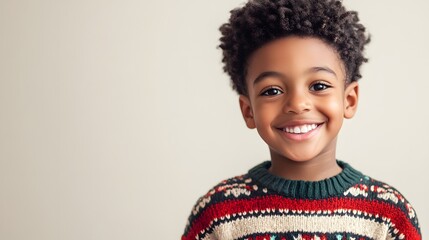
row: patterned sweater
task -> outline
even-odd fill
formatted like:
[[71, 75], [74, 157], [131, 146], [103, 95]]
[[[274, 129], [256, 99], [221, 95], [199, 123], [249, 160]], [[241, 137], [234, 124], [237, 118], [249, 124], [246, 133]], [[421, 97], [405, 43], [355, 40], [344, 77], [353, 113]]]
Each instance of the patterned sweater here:
[[255, 166], [248, 173], [221, 182], [199, 199], [193, 209], [181, 240], [196, 239], [206, 239], [273, 240], [324, 240], [333, 239], [337, 240], [400, 239], [420, 240], [421, 235], [416, 213], [407, 200], [393, 187], [364, 175], [344, 162], [338, 161], [339, 166], [343, 169], [341, 173], [333, 177], [320, 181], [296, 181], [284, 179], [271, 174], [268, 170], [272, 162], [268, 161]]

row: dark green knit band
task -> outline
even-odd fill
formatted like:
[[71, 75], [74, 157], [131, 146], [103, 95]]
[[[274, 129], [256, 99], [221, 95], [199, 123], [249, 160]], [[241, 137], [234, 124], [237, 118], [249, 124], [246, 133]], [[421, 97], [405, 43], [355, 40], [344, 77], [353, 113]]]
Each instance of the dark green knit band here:
[[311, 181], [289, 180], [271, 174], [268, 170], [271, 165], [271, 161], [267, 161], [260, 164], [249, 170], [249, 176], [267, 188], [283, 194], [288, 197], [297, 198], [317, 199], [336, 196], [343, 196], [343, 193], [349, 188], [357, 183], [364, 177], [362, 173], [354, 169], [347, 163], [337, 160], [338, 165], [343, 169], [342, 172], [335, 176], [319, 181]]

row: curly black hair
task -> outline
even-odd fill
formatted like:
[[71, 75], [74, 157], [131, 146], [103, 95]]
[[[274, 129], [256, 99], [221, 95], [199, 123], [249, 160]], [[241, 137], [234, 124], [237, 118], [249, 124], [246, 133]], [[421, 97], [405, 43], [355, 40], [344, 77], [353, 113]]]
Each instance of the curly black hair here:
[[242, 7], [231, 10], [230, 20], [219, 28], [221, 32], [220, 44], [223, 54], [224, 71], [230, 75], [233, 89], [242, 95], [247, 95], [247, 90], [245, 78], [248, 57], [257, 49], [267, 43], [276, 39], [289, 36], [314, 37], [321, 39], [336, 50], [344, 64], [346, 69], [346, 84], [361, 78], [359, 69], [362, 63], [369, 60], [363, 56], [364, 47], [370, 41], [370, 37], [365, 34], [365, 28], [360, 22], [356, 11], [347, 11], [340, 0], [250, 0]]

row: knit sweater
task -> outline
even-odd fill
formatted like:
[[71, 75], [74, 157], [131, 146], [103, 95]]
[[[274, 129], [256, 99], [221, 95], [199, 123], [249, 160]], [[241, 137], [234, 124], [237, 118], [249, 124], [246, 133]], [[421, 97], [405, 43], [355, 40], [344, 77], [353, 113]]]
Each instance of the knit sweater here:
[[333, 239], [338, 240], [401, 239], [420, 240], [421, 235], [416, 213], [407, 200], [393, 187], [362, 174], [345, 162], [337, 161], [342, 170], [338, 175], [319, 181], [302, 181], [288, 180], [271, 174], [268, 170], [272, 162], [266, 161], [254, 167], [246, 174], [222, 181], [197, 201], [188, 220], [182, 240], [198, 239], [225, 240], [229, 239], [250, 240], [274, 240], [322, 240]]

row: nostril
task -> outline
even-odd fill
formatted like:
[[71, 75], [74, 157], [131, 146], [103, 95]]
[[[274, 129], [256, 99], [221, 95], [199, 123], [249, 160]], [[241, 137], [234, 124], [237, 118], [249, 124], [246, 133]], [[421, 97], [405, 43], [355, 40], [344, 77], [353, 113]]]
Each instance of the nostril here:
[[287, 113], [292, 113], [299, 114], [310, 111], [311, 109], [311, 104], [308, 98], [304, 97], [294, 98], [293, 97], [292, 95], [289, 100], [285, 105], [284, 108], [284, 112]]

